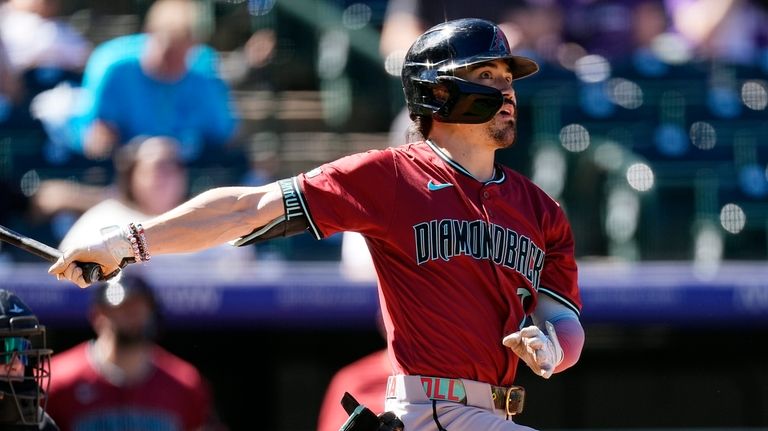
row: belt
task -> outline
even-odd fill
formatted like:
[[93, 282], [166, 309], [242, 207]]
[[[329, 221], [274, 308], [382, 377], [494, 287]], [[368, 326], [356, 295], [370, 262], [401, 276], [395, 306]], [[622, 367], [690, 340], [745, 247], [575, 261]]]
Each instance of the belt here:
[[[467, 393], [465, 385], [461, 379], [421, 376], [406, 376], [410, 378], [418, 378], [426, 395], [430, 400], [455, 402], [467, 405], [468, 401]], [[488, 387], [491, 399], [495, 408], [503, 411], [509, 416], [514, 416], [522, 413], [524, 405], [525, 395], [525, 389], [520, 386], [515, 386], [505, 387], [486, 384], [482, 385]]]

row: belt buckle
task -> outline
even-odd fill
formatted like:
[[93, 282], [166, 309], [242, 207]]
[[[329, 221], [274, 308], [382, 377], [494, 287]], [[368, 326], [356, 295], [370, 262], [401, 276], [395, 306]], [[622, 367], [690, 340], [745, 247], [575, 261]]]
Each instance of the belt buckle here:
[[525, 389], [520, 386], [512, 386], [507, 389], [505, 397], [505, 408], [507, 416], [514, 416], [522, 413], [524, 407], [525, 395]]

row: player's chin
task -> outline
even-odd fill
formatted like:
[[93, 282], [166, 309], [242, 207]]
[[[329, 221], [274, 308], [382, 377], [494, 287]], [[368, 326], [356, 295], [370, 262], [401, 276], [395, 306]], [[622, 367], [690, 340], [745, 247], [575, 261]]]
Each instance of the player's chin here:
[[514, 121], [506, 124], [498, 125], [489, 129], [489, 133], [492, 138], [500, 149], [508, 148], [513, 146], [516, 140], [516, 129], [514, 126]]

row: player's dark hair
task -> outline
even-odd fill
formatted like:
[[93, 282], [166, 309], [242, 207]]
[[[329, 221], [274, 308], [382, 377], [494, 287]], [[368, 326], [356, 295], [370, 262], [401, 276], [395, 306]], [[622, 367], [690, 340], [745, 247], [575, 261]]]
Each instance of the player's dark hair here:
[[406, 132], [406, 136], [407, 142], [415, 142], [425, 140], [428, 138], [432, 128], [433, 120], [431, 117], [418, 115], [413, 117], [413, 122], [409, 126]]

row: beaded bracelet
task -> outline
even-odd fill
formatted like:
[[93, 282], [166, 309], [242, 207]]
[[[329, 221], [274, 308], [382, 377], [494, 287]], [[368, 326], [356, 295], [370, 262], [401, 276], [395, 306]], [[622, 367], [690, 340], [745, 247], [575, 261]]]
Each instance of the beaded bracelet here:
[[137, 262], [146, 262], [151, 259], [145, 235], [143, 226], [140, 224], [129, 223], [128, 228], [128, 238], [135, 258]]

